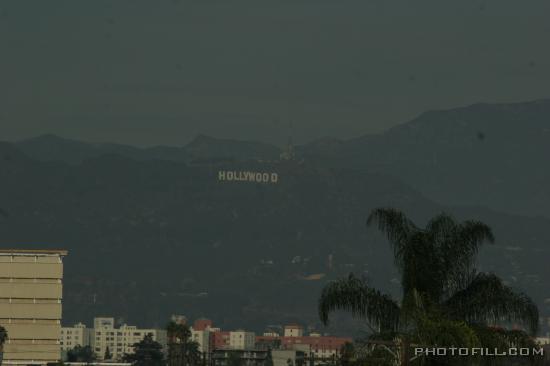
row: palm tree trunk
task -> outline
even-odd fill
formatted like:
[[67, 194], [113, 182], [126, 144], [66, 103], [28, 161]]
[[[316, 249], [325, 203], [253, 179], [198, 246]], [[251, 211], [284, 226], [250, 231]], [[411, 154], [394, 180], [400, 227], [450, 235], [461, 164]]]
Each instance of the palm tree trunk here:
[[404, 337], [402, 341], [401, 348], [401, 366], [409, 366], [410, 364], [410, 343], [406, 337]]

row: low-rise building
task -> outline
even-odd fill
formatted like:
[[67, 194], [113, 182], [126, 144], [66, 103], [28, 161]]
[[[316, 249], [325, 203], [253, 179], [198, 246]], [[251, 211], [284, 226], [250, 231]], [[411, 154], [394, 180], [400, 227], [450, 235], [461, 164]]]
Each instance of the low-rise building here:
[[255, 333], [242, 330], [230, 331], [229, 344], [229, 348], [237, 350], [244, 350], [253, 349], [255, 345], [256, 340]]
[[312, 332], [309, 336], [303, 336], [303, 328], [298, 325], [291, 325], [283, 327], [285, 336], [280, 337], [278, 334], [272, 332], [264, 333], [264, 335], [256, 337], [256, 349], [287, 350], [291, 350], [303, 352], [308, 358], [313, 357], [316, 362], [330, 359], [339, 356], [342, 346], [346, 343], [351, 343], [353, 339], [346, 337], [337, 337], [323, 336], [319, 333]]
[[210, 350], [211, 341], [210, 343], [211, 334], [210, 330], [205, 329], [203, 330], [194, 330], [192, 327], [191, 332], [191, 340], [197, 343], [199, 347], [199, 351], [202, 353], [208, 353]]
[[278, 334], [274, 333], [268, 333], [270, 332], [266, 333], [265, 333], [261, 336], [256, 336], [255, 348], [258, 349], [270, 350], [277, 349], [281, 349], [281, 338]]
[[114, 318], [96, 318], [94, 321], [94, 328], [90, 343], [93, 350], [99, 358], [103, 360], [108, 348], [113, 360], [120, 360], [125, 353], [134, 353], [133, 345], [143, 340], [146, 335], [151, 334], [153, 339], [161, 344], [165, 350], [167, 339], [165, 330], [155, 329], [144, 329], [124, 324], [117, 328], [115, 326]]
[[220, 349], [212, 351], [211, 362], [211, 366], [229, 366], [233, 364], [232, 360], [238, 360], [240, 365], [245, 366], [267, 366], [268, 355], [268, 351], [264, 350], [254, 350], [232, 349]]
[[215, 350], [226, 349], [230, 348], [230, 333], [231, 332], [227, 331], [217, 330], [219, 331], [213, 331], [211, 335], [211, 350]]
[[197, 330], [208, 330], [212, 328], [213, 328], [213, 322], [209, 319], [204, 318], [200, 318], [200, 319], [195, 320], [193, 324], [192, 329]]
[[352, 338], [319, 336], [304, 336], [302, 337], [282, 337], [281, 342], [283, 349], [298, 349], [314, 355], [315, 359], [323, 360], [332, 358], [338, 356], [342, 347], [346, 343], [352, 343]]
[[292, 324], [284, 327], [284, 337], [302, 337], [304, 334], [304, 330], [302, 326], [296, 324]]
[[306, 356], [305, 352], [297, 350], [272, 350], [271, 355], [273, 362], [273, 366], [301, 366], [305, 365], [306, 361]]
[[207, 354], [212, 348], [212, 332], [216, 330], [212, 326], [212, 321], [208, 319], [197, 319], [193, 324], [191, 328], [191, 339], [196, 342], [199, 346], [199, 351], [204, 354]]
[[133, 345], [143, 340], [146, 335], [151, 334], [154, 341], [160, 343], [166, 351], [167, 338], [166, 331], [162, 329], [145, 329], [124, 324], [116, 328], [114, 318], [110, 317], [95, 317], [93, 328], [87, 328], [85, 324], [79, 323], [71, 327], [62, 327], [59, 339], [62, 351], [65, 353], [77, 346], [90, 346], [93, 351], [99, 360], [103, 360], [108, 352], [111, 356], [111, 360], [120, 360], [125, 353], [134, 353]]
[[87, 328], [85, 324], [81, 323], [77, 323], [72, 327], [61, 327], [61, 333], [60, 340], [61, 350], [66, 352], [72, 349], [77, 346], [85, 347], [90, 345], [90, 339], [93, 333], [93, 329]]

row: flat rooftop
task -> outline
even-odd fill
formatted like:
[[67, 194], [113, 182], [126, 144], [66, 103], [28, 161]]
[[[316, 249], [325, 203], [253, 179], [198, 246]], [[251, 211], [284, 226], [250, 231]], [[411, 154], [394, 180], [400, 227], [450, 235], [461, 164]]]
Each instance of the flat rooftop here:
[[54, 249], [0, 249], [0, 255], [11, 255], [15, 254], [34, 255], [56, 255], [65, 256], [68, 254], [68, 250]]

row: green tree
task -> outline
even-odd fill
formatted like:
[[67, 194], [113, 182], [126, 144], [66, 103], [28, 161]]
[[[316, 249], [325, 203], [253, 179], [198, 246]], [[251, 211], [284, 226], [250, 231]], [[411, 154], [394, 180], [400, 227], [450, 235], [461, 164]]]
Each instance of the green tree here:
[[271, 348], [268, 348], [266, 357], [265, 366], [274, 366], [273, 355], [272, 357], [272, 352]]
[[227, 363], [227, 366], [242, 366], [244, 363], [238, 351], [232, 351], [234, 352], [229, 352]]
[[112, 354], [108, 346], [107, 345], [104, 356], [104, 360], [111, 360], [112, 358]]
[[0, 326], [0, 347], [4, 345], [8, 338], [8, 334], [6, 330], [3, 326]]
[[191, 332], [188, 326], [184, 324], [178, 323], [171, 321], [166, 326], [167, 335], [169, 343], [182, 343], [188, 340], [191, 336]]
[[123, 362], [128, 362], [136, 366], [164, 366], [165, 364], [164, 356], [162, 352], [162, 346], [157, 342], [153, 340], [152, 334], [147, 334], [142, 341], [138, 342], [133, 345], [134, 352], [130, 354], [125, 354], [123, 357]]
[[191, 331], [187, 325], [178, 323], [171, 321], [166, 327], [166, 332], [168, 339], [168, 366], [184, 366], [189, 365], [188, 354], [187, 350], [189, 341], [191, 337]]
[[[443, 213], [430, 220], [425, 228], [419, 228], [399, 210], [383, 208], [372, 211], [366, 225], [374, 225], [385, 234], [393, 250], [394, 262], [400, 274], [402, 290], [402, 298], [400, 302], [368, 285], [367, 281], [352, 274], [347, 277], [327, 284], [322, 291], [318, 306], [321, 321], [327, 325], [330, 313], [336, 310], [350, 311], [353, 316], [364, 319], [373, 331], [372, 342], [384, 345], [384, 340], [400, 345], [401, 353], [393, 356], [405, 365], [410, 356], [407, 352], [409, 344], [470, 347], [491, 345], [503, 348], [530, 341], [528, 336], [536, 333], [538, 325], [538, 309], [529, 297], [504, 285], [496, 275], [488, 273], [478, 273], [475, 268], [475, 261], [480, 246], [485, 242], [495, 242], [492, 230], [484, 223], [477, 221], [456, 222], [450, 215]], [[522, 323], [527, 331], [499, 330], [497, 338], [493, 324]], [[422, 358], [420, 362], [429, 363], [430, 359]], [[438, 358], [435, 362], [452, 362]]]
[[90, 346], [85, 346], [77, 345], [67, 352], [67, 362], [82, 362], [89, 363], [93, 362], [97, 360], [97, 356], [96, 355]]
[[187, 341], [184, 348], [185, 356], [188, 365], [196, 366], [200, 364], [201, 362], [202, 354], [200, 350], [200, 346], [198, 342], [192, 341]]
[[339, 354], [339, 358], [338, 363], [343, 366], [348, 366], [352, 365], [356, 356], [356, 351], [353, 343], [349, 342], [346, 342], [341, 348]]
[[3, 351], [4, 345], [8, 338], [8, 334], [5, 328], [1, 326], [0, 327], [0, 366], [1, 366], [3, 359]]

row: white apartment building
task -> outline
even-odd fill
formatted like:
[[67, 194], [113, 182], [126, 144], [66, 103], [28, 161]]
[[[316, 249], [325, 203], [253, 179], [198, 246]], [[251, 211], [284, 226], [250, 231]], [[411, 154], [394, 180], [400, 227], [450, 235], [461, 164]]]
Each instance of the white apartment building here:
[[90, 345], [90, 340], [93, 330], [88, 328], [83, 323], [79, 323], [71, 327], [61, 327], [61, 333], [60, 340], [61, 350], [66, 352], [72, 349], [76, 346], [82, 346], [82, 347]]
[[254, 349], [255, 345], [255, 332], [249, 332], [242, 330], [238, 330], [236, 331], [231, 331], [229, 339], [229, 346], [231, 349], [242, 350], [247, 350]]
[[165, 330], [155, 329], [143, 329], [124, 324], [115, 329], [115, 323], [114, 318], [94, 318], [94, 326], [93, 335], [90, 340], [90, 344], [99, 359], [103, 359], [108, 348], [113, 360], [120, 360], [125, 353], [133, 353], [133, 345], [143, 340], [146, 335], [151, 334], [153, 339], [162, 345], [164, 349], [166, 348], [167, 338]]
[[148, 334], [152, 334], [154, 340], [161, 344], [165, 349], [166, 345], [166, 331], [158, 329], [142, 329], [135, 326], [123, 325], [118, 328], [115, 327], [115, 318], [105, 317], [94, 318], [94, 328], [86, 328], [86, 325], [79, 323], [71, 327], [61, 327], [60, 340], [61, 349], [66, 352], [77, 346], [90, 346], [100, 360], [104, 358], [107, 348], [112, 356], [112, 360], [120, 360], [125, 353], [132, 353], [134, 344], [142, 340]]
[[300, 337], [304, 336], [304, 330], [302, 326], [293, 324], [294, 325], [288, 325], [284, 327], [284, 336], [287, 337]]
[[271, 350], [272, 354], [273, 366], [285, 366], [301, 364], [305, 364], [305, 352], [293, 349], [291, 350]]
[[166, 331], [159, 329], [143, 329], [124, 324], [118, 328], [115, 327], [115, 318], [94, 318], [94, 328], [86, 329], [85, 325], [80, 323], [72, 327], [62, 328], [61, 335], [62, 349], [67, 351], [73, 348], [77, 345], [86, 346], [90, 346], [99, 359], [102, 360], [108, 348], [112, 356], [112, 360], [120, 360], [125, 353], [132, 353], [134, 344], [140, 342], [148, 334], [152, 334], [154, 340], [158, 342], [165, 348], [166, 346]]
[[195, 330], [191, 328], [191, 337], [192, 341], [194, 341], [198, 343], [200, 352], [207, 353], [210, 351], [210, 337], [211, 333], [210, 328], [203, 330]]

